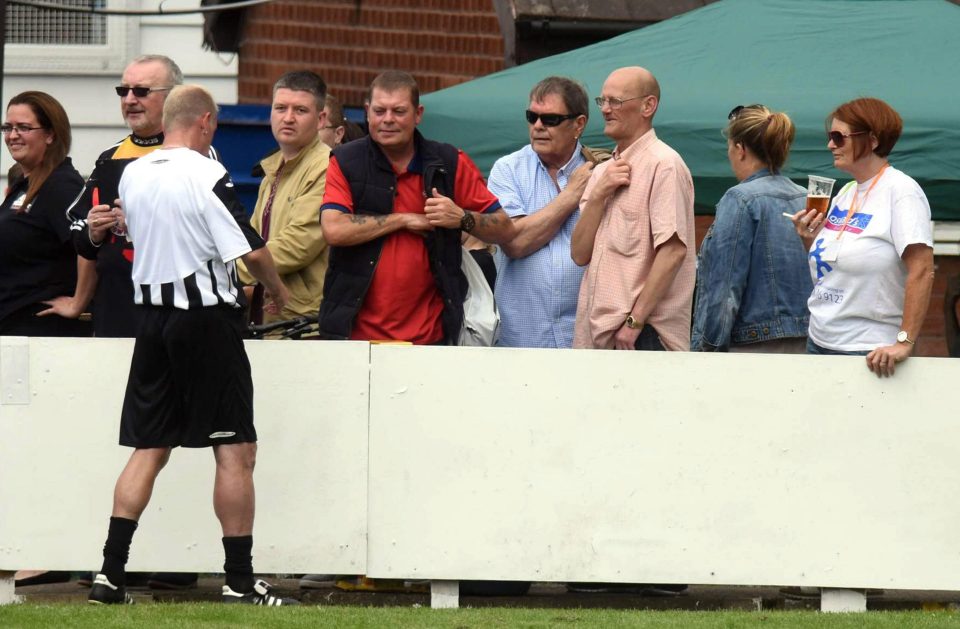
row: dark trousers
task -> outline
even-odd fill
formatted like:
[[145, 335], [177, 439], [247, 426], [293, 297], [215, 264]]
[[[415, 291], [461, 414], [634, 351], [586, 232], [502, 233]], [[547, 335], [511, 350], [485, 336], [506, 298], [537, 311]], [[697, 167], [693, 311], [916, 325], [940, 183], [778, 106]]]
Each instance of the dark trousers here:
[[645, 324], [641, 330], [640, 334], [635, 342], [635, 350], [642, 351], [666, 351], [656, 330], [650, 324]]

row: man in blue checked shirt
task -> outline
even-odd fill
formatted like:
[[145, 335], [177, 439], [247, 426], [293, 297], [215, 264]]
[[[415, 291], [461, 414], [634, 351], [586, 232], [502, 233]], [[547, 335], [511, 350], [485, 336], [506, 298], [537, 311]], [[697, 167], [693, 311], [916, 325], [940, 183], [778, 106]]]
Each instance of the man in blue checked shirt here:
[[588, 98], [584, 87], [574, 80], [553, 76], [542, 80], [531, 90], [529, 108], [526, 113], [531, 143], [494, 163], [487, 186], [499, 198], [503, 208], [513, 220], [518, 236], [503, 246], [496, 286], [496, 298], [502, 320], [499, 345], [510, 347], [571, 348], [578, 294], [584, 270], [571, 260], [570, 239], [579, 216], [578, 205], [596, 159], [579, 141], [588, 119]]

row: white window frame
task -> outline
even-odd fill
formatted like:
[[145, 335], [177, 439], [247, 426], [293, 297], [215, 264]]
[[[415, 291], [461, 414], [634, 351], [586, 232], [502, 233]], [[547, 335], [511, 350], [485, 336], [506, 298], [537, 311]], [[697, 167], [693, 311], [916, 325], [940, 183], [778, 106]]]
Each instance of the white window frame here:
[[[137, 48], [138, 40], [139, 18], [132, 16], [106, 16], [106, 45], [75, 45], [21, 44], [7, 43], [5, 49], [5, 71], [10, 74], [63, 74], [68, 72], [72, 74], [120, 74]], [[112, 9], [128, 9], [129, 0], [107, 0], [106, 7]]]

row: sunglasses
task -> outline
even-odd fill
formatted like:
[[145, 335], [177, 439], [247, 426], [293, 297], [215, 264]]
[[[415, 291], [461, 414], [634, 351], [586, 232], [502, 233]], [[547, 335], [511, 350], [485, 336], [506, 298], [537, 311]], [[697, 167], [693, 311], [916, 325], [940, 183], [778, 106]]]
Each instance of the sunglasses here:
[[539, 119], [545, 127], [556, 127], [564, 121], [576, 118], [583, 114], [557, 114], [551, 113], [539, 114], [528, 109], [525, 113], [526, 119], [529, 124], [535, 124]]
[[121, 97], [126, 97], [131, 90], [136, 98], [144, 98], [152, 92], [167, 91], [173, 88], [171, 87], [157, 87], [157, 88], [137, 86], [138, 87], [118, 86], [115, 89], [117, 95]]
[[867, 131], [856, 132], [845, 134], [839, 131], [831, 131], [827, 133], [828, 142], [832, 141], [837, 148], [843, 147], [847, 138], [868, 133]]
[[752, 105], [739, 105], [735, 107], [729, 112], [728, 116], [728, 120], [732, 121], [740, 115], [743, 110], [748, 109], [762, 109], [764, 105], [754, 104]]

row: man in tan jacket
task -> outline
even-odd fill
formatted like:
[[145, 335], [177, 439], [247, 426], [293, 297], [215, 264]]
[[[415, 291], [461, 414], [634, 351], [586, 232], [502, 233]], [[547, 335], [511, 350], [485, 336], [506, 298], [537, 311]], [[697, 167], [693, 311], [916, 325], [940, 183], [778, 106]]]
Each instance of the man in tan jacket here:
[[[320, 227], [319, 210], [324, 194], [330, 150], [319, 138], [318, 133], [325, 123], [324, 101], [326, 96], [326, 85], [321, 77], [311, 71], [294, 71], [282, 75], [274, 85], [271, 113], [271, 128], [280, 150], [260, 161], [266, 176], [261, 183], [251, 224], [266, 242], [282, 280], [291, 297], [279, 315], [263, 312], [262, 291], [258, 286], [253, 292], [250, 317], [256, 324], [304, 316], [317, 317], [328, 260], [328, 249]], [[253, 285], [253, 278], [242, 265], [238, 265], [241, 282]]]

